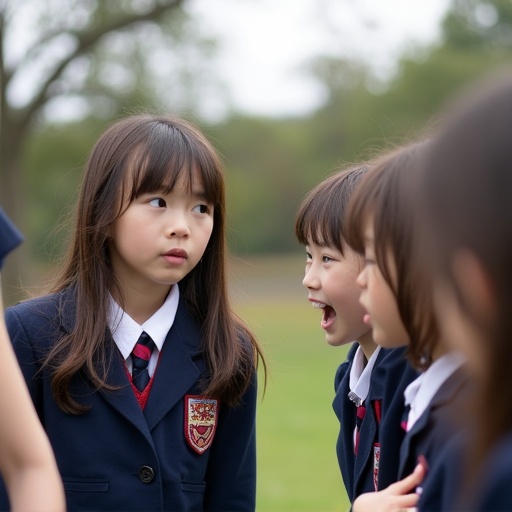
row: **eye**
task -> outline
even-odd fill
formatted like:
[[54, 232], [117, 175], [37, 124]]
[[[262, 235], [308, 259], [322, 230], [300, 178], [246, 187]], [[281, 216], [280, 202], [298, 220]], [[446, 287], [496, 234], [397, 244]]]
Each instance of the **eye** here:
[[329, 257], [331, 256], [323, 255], [322, 258], [322, 262], [325, 263], [329, 263], [334, 260], [332, 259], [334, 258]]
[[192, 211], [198, 213], [205, 214], [210, 212], [210, 208], [209, 205], [205, 204], [200, 204], [196, 206], [195, 206]]
[[312, 257], [311, 252], [310, 254], [307, 250], [306, 253], [306, 257], [307, 261], [311, 261], [312, 259]]
[[164, 199], [160, 198], [154, 198], [149, 201], [149, 203], [150, 205], [158, 208], [162, 208], [166, 207], [166, 203]]

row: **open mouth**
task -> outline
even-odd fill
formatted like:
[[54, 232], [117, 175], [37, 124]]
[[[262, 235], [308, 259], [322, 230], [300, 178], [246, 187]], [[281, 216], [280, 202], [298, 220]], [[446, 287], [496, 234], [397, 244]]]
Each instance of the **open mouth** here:
[[323, 313], [321, 321], [321, 325], [322, 329], [326, 330], [330, 328], [334, 323], [336, 319], [337, 315], [334, 309], [330, 306], [326, 304], [318, 302], [313, 302], [312, 305], [316, 308], [322, 309]]

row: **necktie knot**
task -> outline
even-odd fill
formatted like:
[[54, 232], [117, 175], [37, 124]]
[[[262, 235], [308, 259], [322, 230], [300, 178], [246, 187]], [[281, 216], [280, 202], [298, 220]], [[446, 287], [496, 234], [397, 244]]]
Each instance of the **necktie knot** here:
[[154, 343], [150, 336], [144, 331], [139, 338], [131, 354], [133, 370], [132, 371], [132, 382], [139, 391], [143, 391], [149, 382], [150, 378], [149, 377], [148, 365], [152, 352], [155, 347]]

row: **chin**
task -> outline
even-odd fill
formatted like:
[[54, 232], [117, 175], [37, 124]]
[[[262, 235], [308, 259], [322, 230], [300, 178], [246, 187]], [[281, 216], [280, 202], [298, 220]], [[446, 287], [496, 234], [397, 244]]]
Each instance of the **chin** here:
[[327, 343], [331, 346], [336, 347], [342, 346], [347, 344], [351, 342], [353, 340], [348, 340], [336, 338], [337, 339], [330, 338], [326, 338]]

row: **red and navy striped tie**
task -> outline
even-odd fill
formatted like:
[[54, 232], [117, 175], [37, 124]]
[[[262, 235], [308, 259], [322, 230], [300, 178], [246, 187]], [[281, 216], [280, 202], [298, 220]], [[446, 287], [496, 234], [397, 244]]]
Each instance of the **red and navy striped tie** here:
[[365, 416], [366, 411], [366, 407], [362, 405], [356, 407], [356, 426], [355, 437], [354, 454], [357, 455], [358, 453], [360, 435], [360, 431], [363, 420]]
[[150, 380], [148, 366], [151, 355], [155, 345], [150, 336], [145, 332], [143, 332], [137, 342], [131, 354], [133, 367], [132, 374], [132, 381], [136, 388], [141, 392], [145, 389]]

